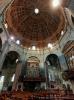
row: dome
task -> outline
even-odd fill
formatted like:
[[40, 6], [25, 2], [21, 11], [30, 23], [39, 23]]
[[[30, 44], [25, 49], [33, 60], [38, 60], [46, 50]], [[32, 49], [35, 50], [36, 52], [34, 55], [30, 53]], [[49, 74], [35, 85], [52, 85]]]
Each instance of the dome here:
[[[13, 35], [20, 40], [22, 45], [26, 47], [31, 47], [29, 46], [36, 45], [38, 47], [45, 47], [48, 43], [52, 43], [56, 41], [57, 41], [60, 36], [60, 32], [63, 30], [65, 23], [65, 19], [63, 14], [63, 10], [60, 6], [60, 8], [56, 10], [55, 11], [51, 9], [50, 0], [14, 0], [10, 7], [9, 6], [6, 12], [6, 16], [5, 21], [7, 22], [8, 26], [8, 28], [10, 35]], [[37, 14], [36, 12], [37, 10]]]

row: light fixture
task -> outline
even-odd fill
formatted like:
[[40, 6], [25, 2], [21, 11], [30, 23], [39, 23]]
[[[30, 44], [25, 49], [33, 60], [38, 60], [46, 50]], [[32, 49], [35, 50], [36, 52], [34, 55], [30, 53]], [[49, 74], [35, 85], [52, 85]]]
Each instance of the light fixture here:
[[32, 46], [32, 50], [36, 50], [36, 47], [34, 46]]
[[8, 24], [6, 22], [5, 24], [5, 28], [8, 28]]
[[12, 36], [9, 38], [12, 40], [14, 40], [14, 37]]
[[32, 48], [29, 47], [28, 49], [30, 50]]
[[16, 63], [20, 60], [16, 59]]
[[61, 31], [61, 36], [65, 35], [64, 34], [64, 31]]
[[20, 46], [23, 47], [23, 45]]
[[51, 0], [52, 2], [52, 6], [55, 8], [59, 7], [61, 4], [61, 0]]
[[14, 73], [11, 79], [11, 82], [14, 82], [15, 76], [15, 75]]
[[17, 44], [19, 45], [20, 44], [20, 40], [17, 40], [16, 43]]
[[39, 13], [39, 9], [37, 8], [34, 9], [35, 14], [38, 14]]
[[0, 81], [3, 82], [5, 77], [6, 76], [1, 76]]
[[51, 48], [52, 50], [53, 47], [51, 43], [48, 43], [48, 48]]

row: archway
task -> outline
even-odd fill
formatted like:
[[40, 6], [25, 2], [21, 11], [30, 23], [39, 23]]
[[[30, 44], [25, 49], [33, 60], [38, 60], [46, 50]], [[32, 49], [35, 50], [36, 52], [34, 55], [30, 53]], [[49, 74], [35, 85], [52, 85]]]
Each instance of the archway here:
[[4, 86], [3, 84], [4, 88], [9, 88], [7, 87], [12, 86], [13, 82], [11, 81], [12, 77], [16, 70], [16, 66], [17, 62], [20, 57], [18, 53], [15, 51], [9, 51], [6, 55], [2, 68], [2, 75], [5, 76], [4, 82]]
[[16, 66], [13, 65], [16, 64], [16, 60], [19, 59], [20, 56], [19, 55], [16, 51], [11, 51], [7, 53], [5, 59], [5, 61], [4, 61], [2, 69], [12, 68]]
[[60, 65], [58, 56], [55, 54], [51, 54], [46, 57], [46, 61], [49, 63], [47, 64], [51, 66], [49, 67], [60, 69], [61, 68]]
[[45, 60], [46, 66], [45, 65], [46, 69], [46, 82], [47, 80], [46, 84], [47, 82], [47, 88], [49, 86], [53, 88], [54, 87], [56, 87], [53, 85], [60, 84], [61, 80], [60, 79], [60, 72], [61, 68], [58, 56], [55, 54], [51, 54], [46, 57], [46, 62]]

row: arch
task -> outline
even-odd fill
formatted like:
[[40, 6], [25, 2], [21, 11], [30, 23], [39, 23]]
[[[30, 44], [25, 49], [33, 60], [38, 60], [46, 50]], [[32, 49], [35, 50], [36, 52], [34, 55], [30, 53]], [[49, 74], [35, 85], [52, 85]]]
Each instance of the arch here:
[[47, 87], [51, 86], [49, 87], [53, 88], [54, 87], [54, 83], [60, 84], [59, 83], [61, 82], [60, 78], [60, 74], [59, 73], [61, 69], [61, 68], [58, 56], [55, 54], [50, 54], [46, 57], [45, 66], [46, 80]]
[[20, 55], [15, 51], [9, 51], [6, 55], [3, 65], [2, 69], [5, 69], [9, 67], [9, 65], [14, 66], [12, 65], [16, 64], [16, 60], [20, 58]]
[[20, 57], [24, 54], [21, 52], [22, 51], [18, 49], [20, 48], [16, 46], [18, 45], [12, 45], [12, 48], [11, 46], [8, 52], [12, 52], [12, 51], [16, 52], [19, 56]]
[[[16, 51], [9, 51], [6, 55], [2, 68], [2, 73], [5, 77], [5, 78], [4, 82], [3, 87], [5, 87], [9, 88], [10, 84], [13, 85], [12, 81], [11, 83], [11, 78], [13, 74], [14, 74], [16, 70], [17, 62], [15, 61], [19, 60], [20, 56]], [[5, 84], [5, 82], [6, 82], [6, 83]]]
[[48, 66], [49, 65], [56, 68], [60, 69], [61, 68], [60, 65], [59, 59], [57, 55], [55, 54], [51, 54], [46, 57], [46, 62], [48, 62]]

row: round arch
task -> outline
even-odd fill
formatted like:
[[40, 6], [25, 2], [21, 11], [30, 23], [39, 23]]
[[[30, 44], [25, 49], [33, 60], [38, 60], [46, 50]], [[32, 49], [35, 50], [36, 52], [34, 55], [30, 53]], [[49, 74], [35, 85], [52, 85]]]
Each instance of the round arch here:
[[56, 85], [54, 83], [60, 84], [61, 83], [60, 74], [61, 68], [58, 56], [55, 54], [50, 54], [46, 57], [45, 66], [45, 71], [46, 75], [45, 73], [46, 77], [46, 83], [48, 88], [50, 86], [52, 88]]
[[18, 59], [19, 61], [20, 55], [15, 51], [9, 51], [6, 55], [2, 68], [2, 75], [5, 76], [3, 87], [6, 87], [8, 90], [8, 88], [11, 84], [12, 87], [13, 83], [11, 80], [11, 79], [13, 75], [14, 73], [15, 75], [17, 63]]
[[57, 55], [55, 54], [49, 54], [46, 58], [46, 62], [48, 62], [48, 66], [49, 65], [56, 68], [60, 69], [61, 68], [60, 65], [59, 59]]
[[10, 46], [10, 50], [6, 53], [8, 54], [9, 52], [13, 52], [17, 54], [21, 60], [22, 53], [18, 50], [15, 48], [11, 48]]
[[16, 59], [17, 61], [20, 57], [20, 55], [15, 51], [9, 51], [6, 55], [3, 65], [2, 69], [5, 69], [9, 67], [10, 66], [14, 66], [12, 65], [16, 64]]

